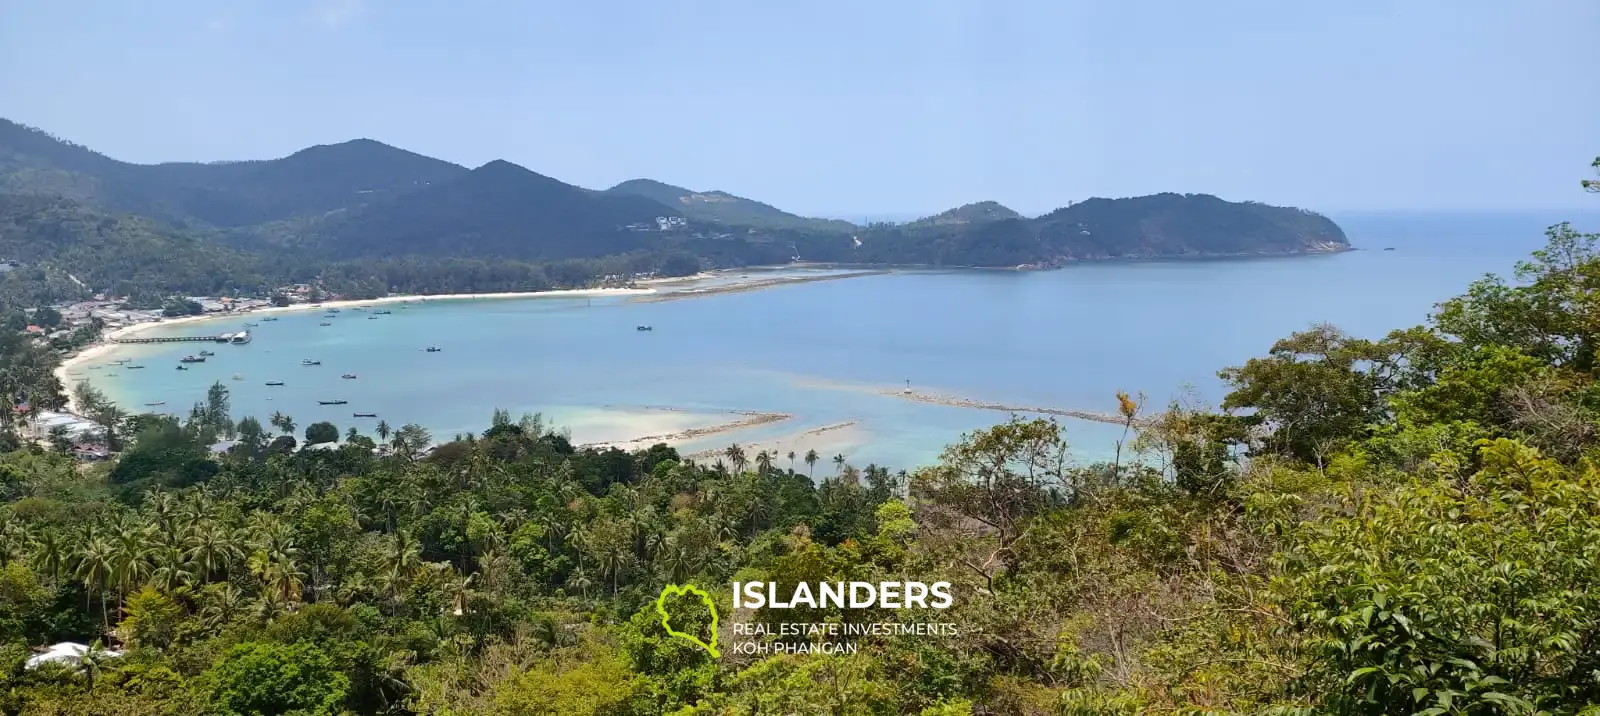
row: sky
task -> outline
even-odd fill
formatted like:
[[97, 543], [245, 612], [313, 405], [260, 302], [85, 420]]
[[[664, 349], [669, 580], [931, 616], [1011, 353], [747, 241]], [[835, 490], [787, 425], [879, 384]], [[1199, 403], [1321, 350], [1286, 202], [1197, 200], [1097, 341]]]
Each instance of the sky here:
[[846, 0], [792, 2], [629, 0], [161, 0], [0, 0], [0, 114], [130, 162], [273, 158], [310, 146], [367, 137], [469, 167], [502, 158], [568, 182], [597, 189], [642, 176], [700, 190], [721, 189], [814, 216], [918, 215], [989, 199], [1031, 215], [1089, 197], [1194, 191], [1326, 211], [1592, 209], [1600, 200], [1578, 188], [1600, 148], [1600, 83], [1593, 74], [1600, 3], [1590, 0], [1354, 0], [1334, 3], [1228, 0]]

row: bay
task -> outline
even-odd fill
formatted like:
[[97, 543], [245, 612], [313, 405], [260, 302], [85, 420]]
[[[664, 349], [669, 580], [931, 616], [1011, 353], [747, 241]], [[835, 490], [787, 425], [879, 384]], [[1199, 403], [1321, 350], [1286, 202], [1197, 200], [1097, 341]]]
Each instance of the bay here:
[[[906, 389], [1004, 405], [1113, 412], [1117, 390], [1143, 395], [1153, 410], [1181, 397], [1213, 405], [1224, 392], [1215, 372], [1266, 352], [1276, 339], [1323, 321], [1369, 338], [1421, 322], [1436, 303], [1458, 294], [1485, 272], [1505, 273], [1543, 243], [1542, 229], [1563, 217], [1529, 214], [1486, 216], [1339, 216], [1357, 251], [1300, 257], [1081, 263], [1051, 271], [907, 271], [665, 301], [565, 298], [447, 301], [382, 306], [389, 316], [345, 309], [333, 320], [316, 311], [282, 313], [271, 323], [251, 315], [155, 329], [143, 335], [189, 335], [233, 331], [259, 321], [249, 346], [215, 346], [216, 357], [176, 372], [177, 359], [208, 344], [166, 344], [118, 349], [147, 369], [78, 371], [125, 406], [184, 415], [215, 380], [230, 387], [234, 416], [287, 413], [301, 426], [323, 419], [370, 434], [377, 420], [352, 418], [353, 413], [375, 413], [391, 425], [418, 422], [439, 438], [486, 429], [493, 408], [542, 413], [582, 443], [609, 442], [727, 424], [755, 413], [784, 413], [792, 418], [682, 441], [683, 453], [715, 450], [735, 442], [757, 449], [822, 453], [817, 474], [832, 474], [828, 458], [841, 453], [852, 464], [908, 468], [927, 463], [963, 433], [1005, 420], [1005, 412], [914, 402], [897, 394]], [[1062, 417], [1079, 462], [1105, 459], [1123, 432], [1115, 425]]]

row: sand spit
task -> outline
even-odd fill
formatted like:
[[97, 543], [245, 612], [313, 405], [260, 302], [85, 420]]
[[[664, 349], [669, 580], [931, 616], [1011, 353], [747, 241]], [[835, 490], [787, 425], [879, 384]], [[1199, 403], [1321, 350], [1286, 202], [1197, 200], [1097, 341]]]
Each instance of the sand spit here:
[[[808, 449], [816, 449], [820, 452], [830, 453], [841, 447], [858, 444], [863, 435], [856, 429], [857, 421], [847, 421], [827, 425], [805, 431], [770, 439], [754, 441], [741, 445], [746, 454], [753, 457], [757, 452], [766, 451], [775, 455], [782, 455], [790, 450], [801, 454]], [[724, 451], [719, 448], [701, 450], [687, 455], [687, 459], [701, 461], [719, 459]]]
[[[613, 447], [625, 450], [643, 449], [659, 443], [675, 444], [700, 439], [719, 434], [741, 430], [791, 419], [791, 414], [770, 412], [748, 411], [726, 411], [730, 414], [744, 416], [737, 420], [709, 426], [688, 429], [666, 434], [644, 436], [624, 441], [605, 442], [581, 445], [580, 447], [604, 448]], [[652, 408], [662, 410], [676, 410], [665, 408]]]
[[[954, 407], [999, 411], [1013, 413], [1029, 413], [1061, 416], [1111, 424], [1122, 425], [1127, 421], [1120, 415], [1115, 413], [1029, 406], [1016, 406], [980, 401], [949, 395], [943, 395], [919, 392], [906, 389], [881, 389], [876, 391], [882, 395], [910, 400], [916, 402]], [[1140, 426], [1149, 421], [1135, 419], [1133, 425]]]
[[671, 290], [632, 298], [631, 302], [653, 302], [675, 300], [722, 294], [760, 290], [779, 286], [862, 277], [891, 273], [887, 270], [873, 270], [820, 276], [774, 278], [696, 289]]

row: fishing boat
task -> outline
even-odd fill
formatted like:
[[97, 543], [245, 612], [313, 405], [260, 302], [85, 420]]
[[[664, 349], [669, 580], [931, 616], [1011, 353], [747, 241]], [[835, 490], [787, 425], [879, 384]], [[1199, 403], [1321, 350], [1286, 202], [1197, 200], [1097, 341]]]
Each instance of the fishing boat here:
[[186, 366], [182, 365], [178, 365], [177, 367], [176, 365], [176, 370], [185, 371], [189, 369]]
[[201, 363], [205, 362], [206, 358], [202, 356], [195, 356], [191, 355], [179, 359], [179, 363]]
[[358, 375], [354, 374], [348, 373], [341, 376], [344, 379], [356, 379]]
[[156, 401], [154, 402], [149, 402], [145, 403], [145, 406], [153, 407], [158, 406], [166, 405], [165, 401]]
[[393, 311], [387, 310], [381, 310], [375, 311], [375, 315], [391, 315]]
[[378, 320], [379, 317], [375, 315], [372, 315], [367, 317], [368, 320]]
[[300, 365], [307, 366], [320, 366], [321, 364], [319, 360], [303, 359]]
[[330, 400], [326, 401], [318, 400], [319, 405], [329, 406], [332, 405], [344, 405], [349, 402], [345, 400]]
[[340, 308], [330, 308], [326, 311], [330, 314], [336, 314], [340, 312]]
[[269, 381], [264, 384], [267, 386], [283, 386], [285, 382], [281, 381]]
[[261, 319], [264, 322], [271, 322], [279, 320], [277, 317], [265, 317]]
[[215, 352], [207, 350], [202, 350], [197, 354], [202, 357], [207, 357], [214, 356]]
[[358, 418], [376, 418], [378, 414], [374, 413], [353, 413], [353, 417]]
[[437, 346], [430, 346], [425, 349], [429, 353], [436, 352], [441, 352], [441, 348]]
[[652, 331], [654, 327], [646, 325], [640, 325], [635, 327], [637, 331]]
[[242, 325], [246, 328], [258, 327], [258, 323], [247, 322]]
[[320, 326], [324, 327], [331, 326], [331, 323], [325, 321], [318, 324]]
[[146, 367], [142, 365], [128, 365], [124, 368], [131, 369], [142, 369]]

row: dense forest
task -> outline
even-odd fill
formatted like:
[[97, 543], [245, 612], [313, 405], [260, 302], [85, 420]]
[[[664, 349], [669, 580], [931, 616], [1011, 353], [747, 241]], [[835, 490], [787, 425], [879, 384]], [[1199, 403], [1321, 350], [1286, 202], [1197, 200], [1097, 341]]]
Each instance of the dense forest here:
[[359, 296], [389, 293], [480, 292], [581, 286], [629, 274], [687, 275], [706, 268], [785, 264], [795, 262], [1001, 267], [1120, 257], [1230, 255], [1331, 250], [1349, 246], [1339, 227], [1324, 217], [1295, 209], [1224, 201], [1212, 196], [1167, 194], [1129, 199], [1091, 199], [1031, 220], [993, 202], [976, 203], [905, 225], [854, 226], [850, 222], [802, 217], [722, 191], [697, 192], [650, 180], [630, 180], [602, 192], [577, 187], [502, 160], [469, 169], [366, 139], [309, 148], [277, 160], [131, 165], [16, 123], [0, 120], [0, 258], [34, 268], [0, 280], [0, 295], [36, 301], [103, 291], [205, 294], [252, 293], [283, 284], [321, 281], [327, 290]]
[[[1231, 389], [1221, 406], [1145, 406], [1118, 394], [1131, 433], [1110, 464], [1073, 465], [1062, 426], [1024, 417], [960, 438], [935, 464], [900, 473], [840, 456], [752, 454], [733, 444], [707, 465], [687, 461], [664, 444], [633, 452], [579, 448], [537, 416], [494, 414], [483, 433], [437, 442], [417, 425], [361, 430], [286, 416], [234, 417], [221, 384], [183, 420], [128, 413], [86, 388], [77, 400], [121, 453], [113, 463], [77, 465], [58, 442], [17, 440], [35, 407], [16, 411], [0, 472], [0, 711], [31, 714], [1046, 714], [1243, 713], [1592, 715], [1600, 712], [1600, 482], [1596, 347], [1600, 342], [1600, 238], [1560, 225], [1510, 280], [1487, 276], [1413, 328], [1366, 340], [1323, 325], [1282, 339], [1263, 356], [1220, 372]], [[754, 614], [751, 620], [956, 623], [958, 637], [857, 636], [853, 654], [712, 655], [666, 633], [652, 603], [665, 584], [693, 583], [728, 605], [730, 582], [937, 581], [953, 584], [953, 608]], [[60, 404], [50, 353], [16, 337], [0, 341], [4, 389], [30, 406]], [[94, 645], [79, 665], [23, 666], [33, 649], [65, 639]]]

